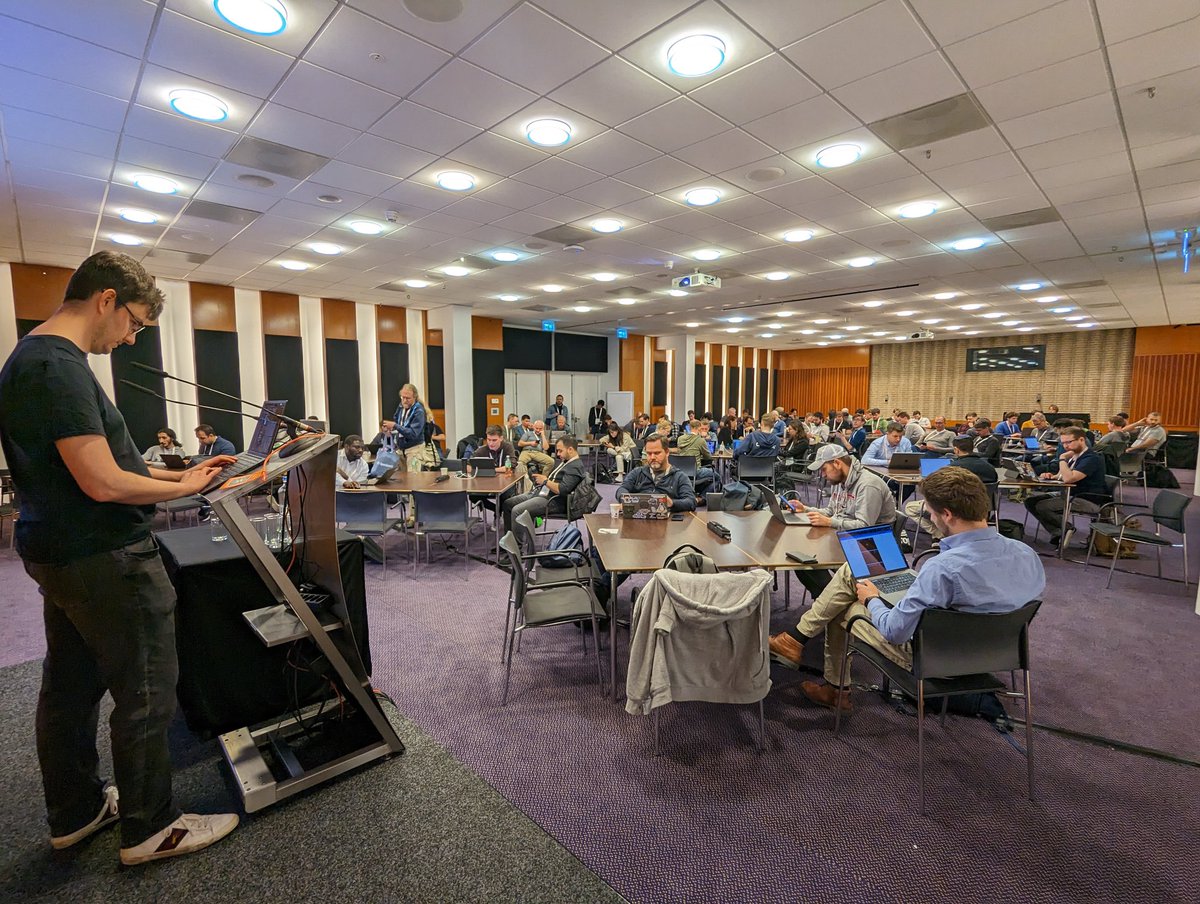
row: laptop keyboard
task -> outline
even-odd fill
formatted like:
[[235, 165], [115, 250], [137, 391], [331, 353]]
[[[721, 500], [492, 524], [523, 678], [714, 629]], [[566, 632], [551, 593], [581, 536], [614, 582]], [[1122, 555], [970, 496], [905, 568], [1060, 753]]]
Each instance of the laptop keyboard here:
[[207, 493], [220, 486], [229, 479], [249, 472], [261, 466], [264, 459], [253, 453], [249, 452], [243, 452], [238, 455], [234, 462], [222, 469], [209, 483], [200, 494]]
[[906, 590], [912, 584], [916, 577], [915, 573], [909, 572], [897, 573], [899, 574], [887, 575], [872, 579], [874, 583], [881, 593], [890, 594]]

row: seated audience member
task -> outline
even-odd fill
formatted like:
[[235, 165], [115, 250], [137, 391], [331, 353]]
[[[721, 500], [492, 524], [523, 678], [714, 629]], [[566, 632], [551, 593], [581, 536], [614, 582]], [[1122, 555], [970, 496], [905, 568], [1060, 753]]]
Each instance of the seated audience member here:
[[831, 434], [843, 431], [847, 429], [853, 429], [849, 408], [843, 407], [838, 415], [832, 421], [830, 426]]
[[639, 413], [634, 420], [632, 428], [630, 432], [635, 442], [643, 442], [654, 430], [648, 414], [644, 413]]
[[889, 422], [888, 419], [881, 416], [879, 408], [875, 407], [870, 409], [869, 414], [865, 422], [870, 434], [878, 434], [883, 432]]
[[550, 427], [549, 434], [551, 443], [555, 443], [561, 437], [568, 434], [567, 418], [563, 415], [558, 415], [554, 422]]
[[[896, 517], [895, 501], [886, 481], [868, 470], [845, 450], [833, 444], [826, 444], [818, 449], [815, 457], [807, 470], [819, 472], [832, 488], [829, 505], [817, 508], [808, 508], [797, 500], [789, 500], [788, 505], [794, 511], [808, 513], [812, 524], [819, 527], [831, 527], [842, 530], [893, 523]], [[797, 579], [815, 596], [826, 586], [832, 573], [827, 570], [804, 569], [796, 572]]]
[[694, 409], [689, 409], [685, 417], [678, 425], [679, 433], [685, 433], [690, 432], [691, 428], [690, 425], [693, 420], [696, 420], [696, 415]]
[[908, 442], [910, 446], [914, 450], [923, 437], [925, 431], [921, 427], [918, 422], [912, 420], [908, 412], [901, 410], [896, 416], [896, 421], [902, 428], [904, 437]]
[[777, 437], [782, 441], [786, 426], [784, 413], [782, 408], [777, 407], [773, 412], [776, 418], [773, 429]]
[[998, 464], [1002, 447], [1002, 440], [992, 432], [992, 426], [990, 420], [986, 418], [977, 418], [973, 424], [974, 453], [994, 465]]
[[914, 409], [912, 416], [912, 420], [916, 422], [921, 428], [924, 431], [929, 431], [931, 428], [931, 423], [929, 418], [922, 415], [919, 410]]
[[[1095, 514], [1100, 506], [1112, 501], [1105, 478], [1106, 472], [1101, 455], [1087, 448], [1084, 428], [1072, 426], [1063, 428], [1059, 439], [1065, 450], [1059, 458], [1057, 471], [1040, 474], [1043, 479], [1057, 479], [1073, 488], [1070, 503], [1072, 513]], [[1025, 502], [1025, 507], [1049, 533], [1051, 545], [1057, 545], [1064, 529], [1063, 516], [1066, 505], [1065, 495], [1058, 493], [1033, 493]]]
[[168, 427], [160, 429], [157, 434], [157, 442], [146, 450], [142, 459], [149, 464], [157, 466], [163, 466], [161, 455], [165, 453], [186, 456], [185, 450], [178, 442], [177, 436], [174, 430]]
[[214, 429], [209, 424], [201, 424], [195, 430], [195, 435], [199, 443], [199, 455], [209, 456], [224, 455], [237, 455], [236, 450], [232, 442], [217, 435]]
[[973, 433], [974, 429], [974, 425], [978, 415], [974, 412], [970, 412], [964, 416], [964, 418], [956, 427], [955, 432], [960, 435]]
[[554, 467], [556, 461], [550, 456], [549, 452], [552, 447], [543, 421], [538, 420], [533, 423], [533, 438], [527, 437], [519, 442], [521, 450], [518, 457], [518, 463], [531, 471], [535, 469], [546, 471]]
[[690, 478], [681, 471], [670, 466], [667, 440], [660, 434], [653, 434], [646, 440], [643, 451], [646, 464], [632, 469], [622, 483], [617, 492], [618, 501], [624, 494], [657, 493], [667, 495], [672, 501], [671, 508], [673, 512], [693, 511], [696, 507], [696, 491]]
[[923, 436], [920, 441], [916, 444], [916, 448], [926, 452], [943, 454], [950, 452], [952, 443], [956, 435], [946, 427], [946, 422], [944, 416], [938, 416], [933, 419], [932, 426]]
[[564, 403], [564, 398], [562, 394], [557, 395], [554, 403], [548, 406], [543, 419], [548, 425], [555, 425], [557, 417], [562, 416], [565, 424], [569, 419], [569, 409]]
[[1029, 431], [1028, 436], [1036, 438], [1043, 447], [1055, 446], [1059, 438], [1057, 432], [1048, 422], [1043, 412], [1032, 412], [1029, 422]]
[[702, 498], [714, 485], [716, 481], [715, 473], [711, 467], [712, 457], [704, 437], [700, 434], [701, 422], [693, 419], [688, 425], [689, 431], [679, 436], [676, 441], [678, 454], [694, 457], [696, 464], [695, 490], [697, 495]]
[[524, 432], [520, 425], [520, 421], [518, 417], [514, 412], [507, 415], [505, 430], [505, 438], [515, 449]]
[[768, 412], [763, 417], [757, 430], [751, 428], [747, 433], [742, 443], [734, 452], [733, 456], [736, 461], [742, 457], [771, 458], [779, 456], [780, 444], [778, 435], [774, 432], [775, 418], [773, 413]]
[[1115, 414], [1107, 419], [1108, 431], [1097, 440], [1096, 447], [1119, 444], [1123, 449], [1129, 440], [1123, 431], [1127, 423], [1125, 418]]
[[673, 443], [680, 433], [679, 425], [674, 424], [668, 417], [664, 416], [659, 418], [656, 424], [656, 432], [660, 435], [667, 437], [669, 442]]
[[1166, 442], [1167, 436], [1166, 430], [1161, 424], [1161, 414], [1157, 412], [1151, 412], [1144, 418], [1127, 425], [1124, 431], [1127, 436], [1134, 430], [1140, 428], [1136, 435], [1136, 439], [1127, 447], [1126, 452], [1140, 452], [1155, 453]]
[[589, 434], [593, 437], [598, 438], [604, 433], [604, 421], [607, 411], [604, 400], [600, 399], [593, 408], [589, 409], [588, 420]]
[[861, 453], [866, 443], [869, 433], [869, 431], [864, 414], [854, 414], [852, 422], [854, 428], [849, 438], [849, 444], [856, 455]]
[[1052, 404], [1046, 407], [1046, 414], [1051, 417], [1056, 416], [1060, 413], [1060, 406]]
[[870, 622], [857, 621], [851, 631], [901, 667], [912, 668], [911, 641], [923, 610], [936, 607], [966, 612], [1000, 613], [1013, 611], [1042, 596], [1046, 585], [1043, 567], [1037, 554], [1023, 543], [1003, 537], [985, 521], [991, 504], [981, 480], [959, 468], [946, 466], [923, 480], [921, 486], [931, 518], [942, 535], [939, 554], [928, 560], [903, 598], [893, 608], [878, 598], [878, 590], [871, 580], [856, 581], [848, 565], [843, 565], [794, 629], [774, 635], [769, 641], [773, 660], [798, 669], [805, 644], [824, 630], [824, 685], [808, 681], [801, 683], [801, 691], [816, 704], [850, 710], [850, 689], [838, 686], [850, 619], [857, 615], [867, 616]]
[[[501, 476], [517, 472], [520, 468], [514, 447], [505, 437], [505, 431], [497, 425], [489, 425], [485, 431], [485, 442], [473, 453], [472, 458], [488, 458]], [[497, 504], [494, 496], [490, 494], [470, 494], [470, 499], [481, 504], [485, 508], [494, 510]], [[517, 494], [517, 486], [514, 485], [500, 495], [499, 500], [500, 505]]]
[[369, 476], [370, 468], [364, 458], [364, 445], [362, 439], [357, 435], [348, 435], [344, 439], [337, 457], [335, 477], [335, 489], [340, 490], [356, 489], [365, 485]]
[[755, 432], [757, 428], [757, 424], [752, 417], [746, 416], [741, 419], [741, 431], [738, 437], [739, 438], [743, 439], [751, 433]]
[[[973, 453], [974, 440], [969, 435], [953, 439], [953, 466], [960, 467], [973, 472], [989, 489], [989, 494], [998, 483], [999, 475], [993, 466]], [[935, 539], [940, 539], [941, 535], [935, 524], [928, 518], [924, 500], [914, 500], [906, 503], [903, 509], [906, 515], [918, 520], [923, 530], [927, 531]]]
[[501, 506], [504, 530], [511, 530], [514, 514], [527, 511], [532, 518], [545, 516], [551, 499], [560, 500], [564, 508], [569, 496], [586, 477], [586, 472], [578, 453], [577, 440], [567, 433], [556, 442], [555, 451], [559, 462], [546, 474], [532, 474], [531, 479], [535, 488], [532, 492], [513, 496], [505, 500]]
[[862, 459], [864, 465], [874, 467], [888, 467], [892, 457], [896, 452], [909, 453], [914, 451], [910, 442], [904, 435], [904, 429], [901, 424], [893, 422], [887, 425], [885, 434], [872, 441]]
[[623, 431], [615, 421], [609, 421], [607, 433], [600, 441], [608, 456], [612, 457], [615, 463], [615, 468], [618, 478], [623, 478], [628, 466], [633, 463], [637, 453], [635, 442], [631, 436]]
[[802, 422], [798, 418], [790, 421], [786, 426], [784, 440], [779, 453], [781, 459], [789, 460], [798, 462], [804, 458], [810, 446], [809, 438]]
[[1003, 421], [995, 427], [994, 433], [1002, 438], [1017, 437], [1021, 436], [1022, 431], [1018, 423], [1020, 415], [1016, 412], [1005, 412]]
[[717, 440], [718, 446], [727, 449], [731, 448], [734, 442], [736, 429], [734, 419], [727, 416], [721, 420], [717, 433]]
[[830, 437], [830, 429], [824, 422], [824, 415], [819, 412], [813, 412], [806, 417], [806, 429], [811, 443], [823, 443], [828, 441]]

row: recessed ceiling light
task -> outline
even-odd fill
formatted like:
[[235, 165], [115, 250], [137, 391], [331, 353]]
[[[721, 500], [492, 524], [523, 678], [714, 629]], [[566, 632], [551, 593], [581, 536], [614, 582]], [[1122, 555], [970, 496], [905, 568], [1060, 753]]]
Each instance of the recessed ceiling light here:
[[846, 262], [848, 266], [855, 268], [862, 268], [870, 266], [876, 263], [876, 258], [869, 256], [863, 256], [850, 259]]
[[877, 300], [863, 302], [862, 306], [866, 308], [878, 308], [883, 306], [885, 302]]
[[548, 147], [555, 147], [564, 145], [570, 141], [573, 133], [572, 128], [568, 123], [555, 119], [538, 119], [526, 125], [526, 137], [529, 142], [539, 146]]
[[624, 306], [631, 306], [637, 304], [636, 299], [632, 298], [618, 298], [618, 304]]
[[503, 294], [498, 296], [499, 300], [507, 302], [515, 302], [521, 300], [521, 296], [513, 294]]
[[721, 200], [722, 194], [718, 189], [707, 188], [697, 188], [687, 191], [684, 196], [685, 203], [691, 206], [695, 206], [699, 207], [712, 205]]
[[906, 341], [908, 337], [903, 335], [898, 335], [893, 337], [893, 341]]
[[446, 171], [436, 174], [436, 184], [445, 190], [459, 192], [472, 190], [475, 186], [475, 178], [469, 174], [458, 171]]
[[740, 316], [731, 316], [726, 318], [726, 321], [730, 323], [740, 323], [744, 322], [747, 318]]
[[193, 89], [174, 89], [168, 95], [169, 106], [176, 112], [188, 118], [206, 122], [219, 122], [228, 118], [229, 109], [227, 104], [213, 95]]
[[417, 289], [428, 287], [433, 284], [429, 281], [422, 279], [408, 279], [403, 281], [403, 284], [407, 287]]
[[1077, 315], [1069, 317], [1062, 318], [1068, 322], [1081, 321], [1087, 318], [1083, 315]]
[[572, 310], [578, 313], [587, 313], [592, 312], [593, 308], [587, 305], [577, 305], [572, 308]]
[[726, 329], [725, 332], [734, 334], [741, 332], [741, 327], [732, 327]]
[[764, 274], [764, 278], [771, 281], [781, 281], [789, 278], [790, 274], [784, 271], [773, 271]]
[[857, 325], [849, 325], [843, 328], [847, 331], [861, 331], [864, 327]]
[[1033, 299], [1036, 303], [1043, 304], [1052, 303], [1061, 300], [1062, 296], [1050, 295], [1046, 296], [1043, 296]]
[[591, 278], [596, 281], [603, 282], [610, 282], [615, 281], [619, 275], [608, 272], [592, 273]]
[[865, 344], [868, 340], [862, 338], [854, 339], [854, 343], [859, 344]]
[[817, 333], [817, 330], [809, 329], [803, 329], [798, 332], [802, 335], [813, 335]]
[[667, 292], [668, 295], [674, 297], [686, 297], [689, 293], [682, 290], [676, 289], [672, 289]]
[[1098, 324], [1094, 322], [1088, 322], [1084, 323], [1079, 323], [1073, 324], [1077, 328], [1089, 328], [1097, 326]]
[[827, 337], [832, 340], [838, 340], [846, 338], [844, 334], [836, 333], [828, 334]]
[[941, 292], [933, 295], [932, 298], [936, 300], [950, 300], [959, 296], [961, 294], [957, 292]]
[[758, 338], [772, 338], [777, 334], [773, 332], [766, 332], [764, 333], [758, 334]]
[[809, 229], [795, 229], [787, 232], [783, 235], [783, 240], [790, 243], [795, 243], [807, 241], [813, 238], [814, 232]]
[[1063, 306], [1049, 309], [1051, 313], [1059, 314], [1063, 314], [1068, 313], [1076, 309], [1072, 306]]
[[1009, 316], [1004, 312], [989, 312], [978, 316], [988, 319], [998, 319], [1002, 317]]
[[546, 284], [541, 287], [542, 291], [549, 293], [559, 293], [565, 290], [563, 286], [555, 284]]
[[472, 272], [470, 268], [459, 265], [449, 265], [441, 268], [442, 272], [449, 276], [456, 277], [460, 277], [465, 276]]
[[830, 343], [827, 341], [817, 341], [815, 344], [819, 346], [828, 346]]
[[138, 246], [144, 243], [141, 239], [132, 235], [116, 233], [110, 235], [110, 239], [115, 243], [128, 246]]
[[342, 246], [328, 242], [311, 242], [308, 247], [314, 252], [323, 255], [335, 255], [340, 254], [343, 250]]
[[278, 34], [286, 29], [289, 14], [281, 0], [214, 0], [214, 8], [221, 17], [233, 26], [249, 33], [266, 36]]
[[973, 237], [963, 239], [956, 241], [951, 244], [952, 249], [958, 251], [964, 251], [975, 250], [982, 247], [987, 244], [987, 240], [983, 238]]
[[913, 310], [902, 310], [891, 312], [896, 316], [903, 317], [907, 317], [916, 315], [921, 312]]
[[973, 311], [985, 307], [985, 305], [981, 303], [969, 303], [958, 306], [958, 310], [969, 311]]
[[154, 224], [158, 222], [159, 217], [151, 212], [139, 209], [122, 209], [119, 214], [121, 218], [127, 221], [142, 224]]
[[933, 325], [943, 322], [940, 318], [921, 319], [919, 322], [926, 325]]
[[620, 231], [623, 227], [623, 223], [619, 220], [608, 218], [602, 218], [591, 221], [590, 226], [592, 230], [601, 233], [614, 233]]
[[519, 253], [508, 250], [500, 250], [491, 253], [490, 257], [499, 262], [513, 262], [518, 260], [522, 257]]
[[351, 230], [357, 233], [365, 235], [377, 235], [383, 232], [384, 228], [381, 224], [367, 220], [355, 220], [347, 224]]
[[292, 271], [301, 271], [309, 269], [309, 264], [300, 261], [292, 260], [280, 260], [278, 262], [279, 266]]
[[1037, 282], [1027, 282], [1013, 286], [1018, 291], [1033, 291], [1041, 288], [1043, 283]]
[[936, 212], [939, 208], [938, 203], [927, 201], [919, 201], [907, 204], [901, 207], [898, 212], [899, 216], [903, 218], [922, 218], [930, 215]]
[[692, 329], [700, 327], [700, 322], [688, 322], [683, 325], [687, 328], [692, 328]]
[[874, 331], [869, 334], [875, 337], [882, 337], [888, 335], [888, 331]]
[[1024, 332], [1031, 332], [1035, 330], [1035, 327], [1031, 327], [1025, 326], [1027, 327], [1020, 327], [1015, 331]]
[[726, 45], [720, 38], [709, 34], [695, 34], [677, 40], [668, 47], [666, 53], [666, 64], [670, 71], [682, 77], [699, 77], [712, 73], [722, 66], [726, 58]]
[[833, 321], [829, 318], [813, 319], [811, 322], [818, 325], [824, 325]]
[[950, 331], [957, 331], [963, 328], [959, 325], [947, 325], [942, 327], [943, 330]]
[[178, 184], [172, 180], [164, 177], [151, 174], [136, 174], [131, 181], [136, 187], [153, 193], [164, 194], [175, 194], [179, 189]]
[[862, 148], [856, 144], [847, 143], [829, 146], [818, 151], [815, 156], [816, 163], [823, 168], [836, 168], [851, 164], [857, 161], [862, 156]]
[[699, 249], [691, 253], [692, 258], [703, 261], [710, 261], [721, 257], [722, 252], [716, 249]]
[[967, 331], [964, 331], [964, 335], [977, 335], [981, 332], [978, 330], [971, 330]]
[[793, 316], [793, 312], [787, 311], [781, 311], [773, 315], [779, 318], [785, 318]]
[[1002, 322], [1001, 325], [1007, 327], [1014, 327], [1024, 322], [1025, 321], [1019, 320], [1008, 320]]

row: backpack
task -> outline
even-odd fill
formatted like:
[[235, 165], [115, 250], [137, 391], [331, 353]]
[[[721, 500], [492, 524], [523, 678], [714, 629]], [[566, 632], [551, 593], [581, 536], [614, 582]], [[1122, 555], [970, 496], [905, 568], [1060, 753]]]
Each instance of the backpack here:
[[717, 574], [717, 569], [714, 561], [692, 544], [684, 544], [672, 552], [663, 563], [663, 568], [690, 574]]
[[757, 485], [751, 486], [739, 480], [735, 480], [725, 484], [722, 488], [723, 496], [722, 510], [727, 511], [758, 510], [765, 507], [766, 501]]
[[479, 447], [482, 441], [478, 435], [468, 435], [458, 442], [456, 450], [456, 457], [460, 460], [468, 460]]
[[575, 525], [569, 523], [560, 528], [553, 536], [547, 548], [548, 551], [562, 551], [562, 555], [542, 557], [541, 563], [544, 567], [553, 568], [569, 568], [573, 566], [586, 564], [587, 558], [583, 551], [582, 535]]
[[595, 511], [602, 501], [600, 495], [597, 491], [590, 475], [585, 474], [584, 478], [571, 493], [568, 501], [569, 511], [572, 517], [578, 517]]

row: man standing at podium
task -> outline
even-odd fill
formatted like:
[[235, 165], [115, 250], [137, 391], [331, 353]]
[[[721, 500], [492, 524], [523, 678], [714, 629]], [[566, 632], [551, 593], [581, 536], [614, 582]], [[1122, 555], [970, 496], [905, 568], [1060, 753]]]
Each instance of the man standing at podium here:
[[[87, 354], [109, 354], [121, 344], [134, 344], [136, 335], [160, 314], [165, 299], [143, 268], [129, 256], [103, 251], [86, 259], [70, 278], [62, 307], [20, 341], [0, 373], [0, 440], [20, 496], [20, 515], [15, 527], [16, 544], [27, 572], [41, 587], [47, 648], [36, 716], [37, 745], [53, 848], [66, 849], [120, 818], [122, 864], [131, 865], [201, 850], [231, 832], [238, 816], [181, 814], [173, 800], [167, 730], [176, 708], [175, 594], [162, 565], [150, 525], [156, 503], [197, 494], [232, 459], [221, 455], [185, 471], [148, 470], [133, 443], [122, 416], [89, 369]], [[116, 785], [103, 783], [99, 776], [96, 737], [100, 701], [107, 689], [116, 703], [109, 723]]]

